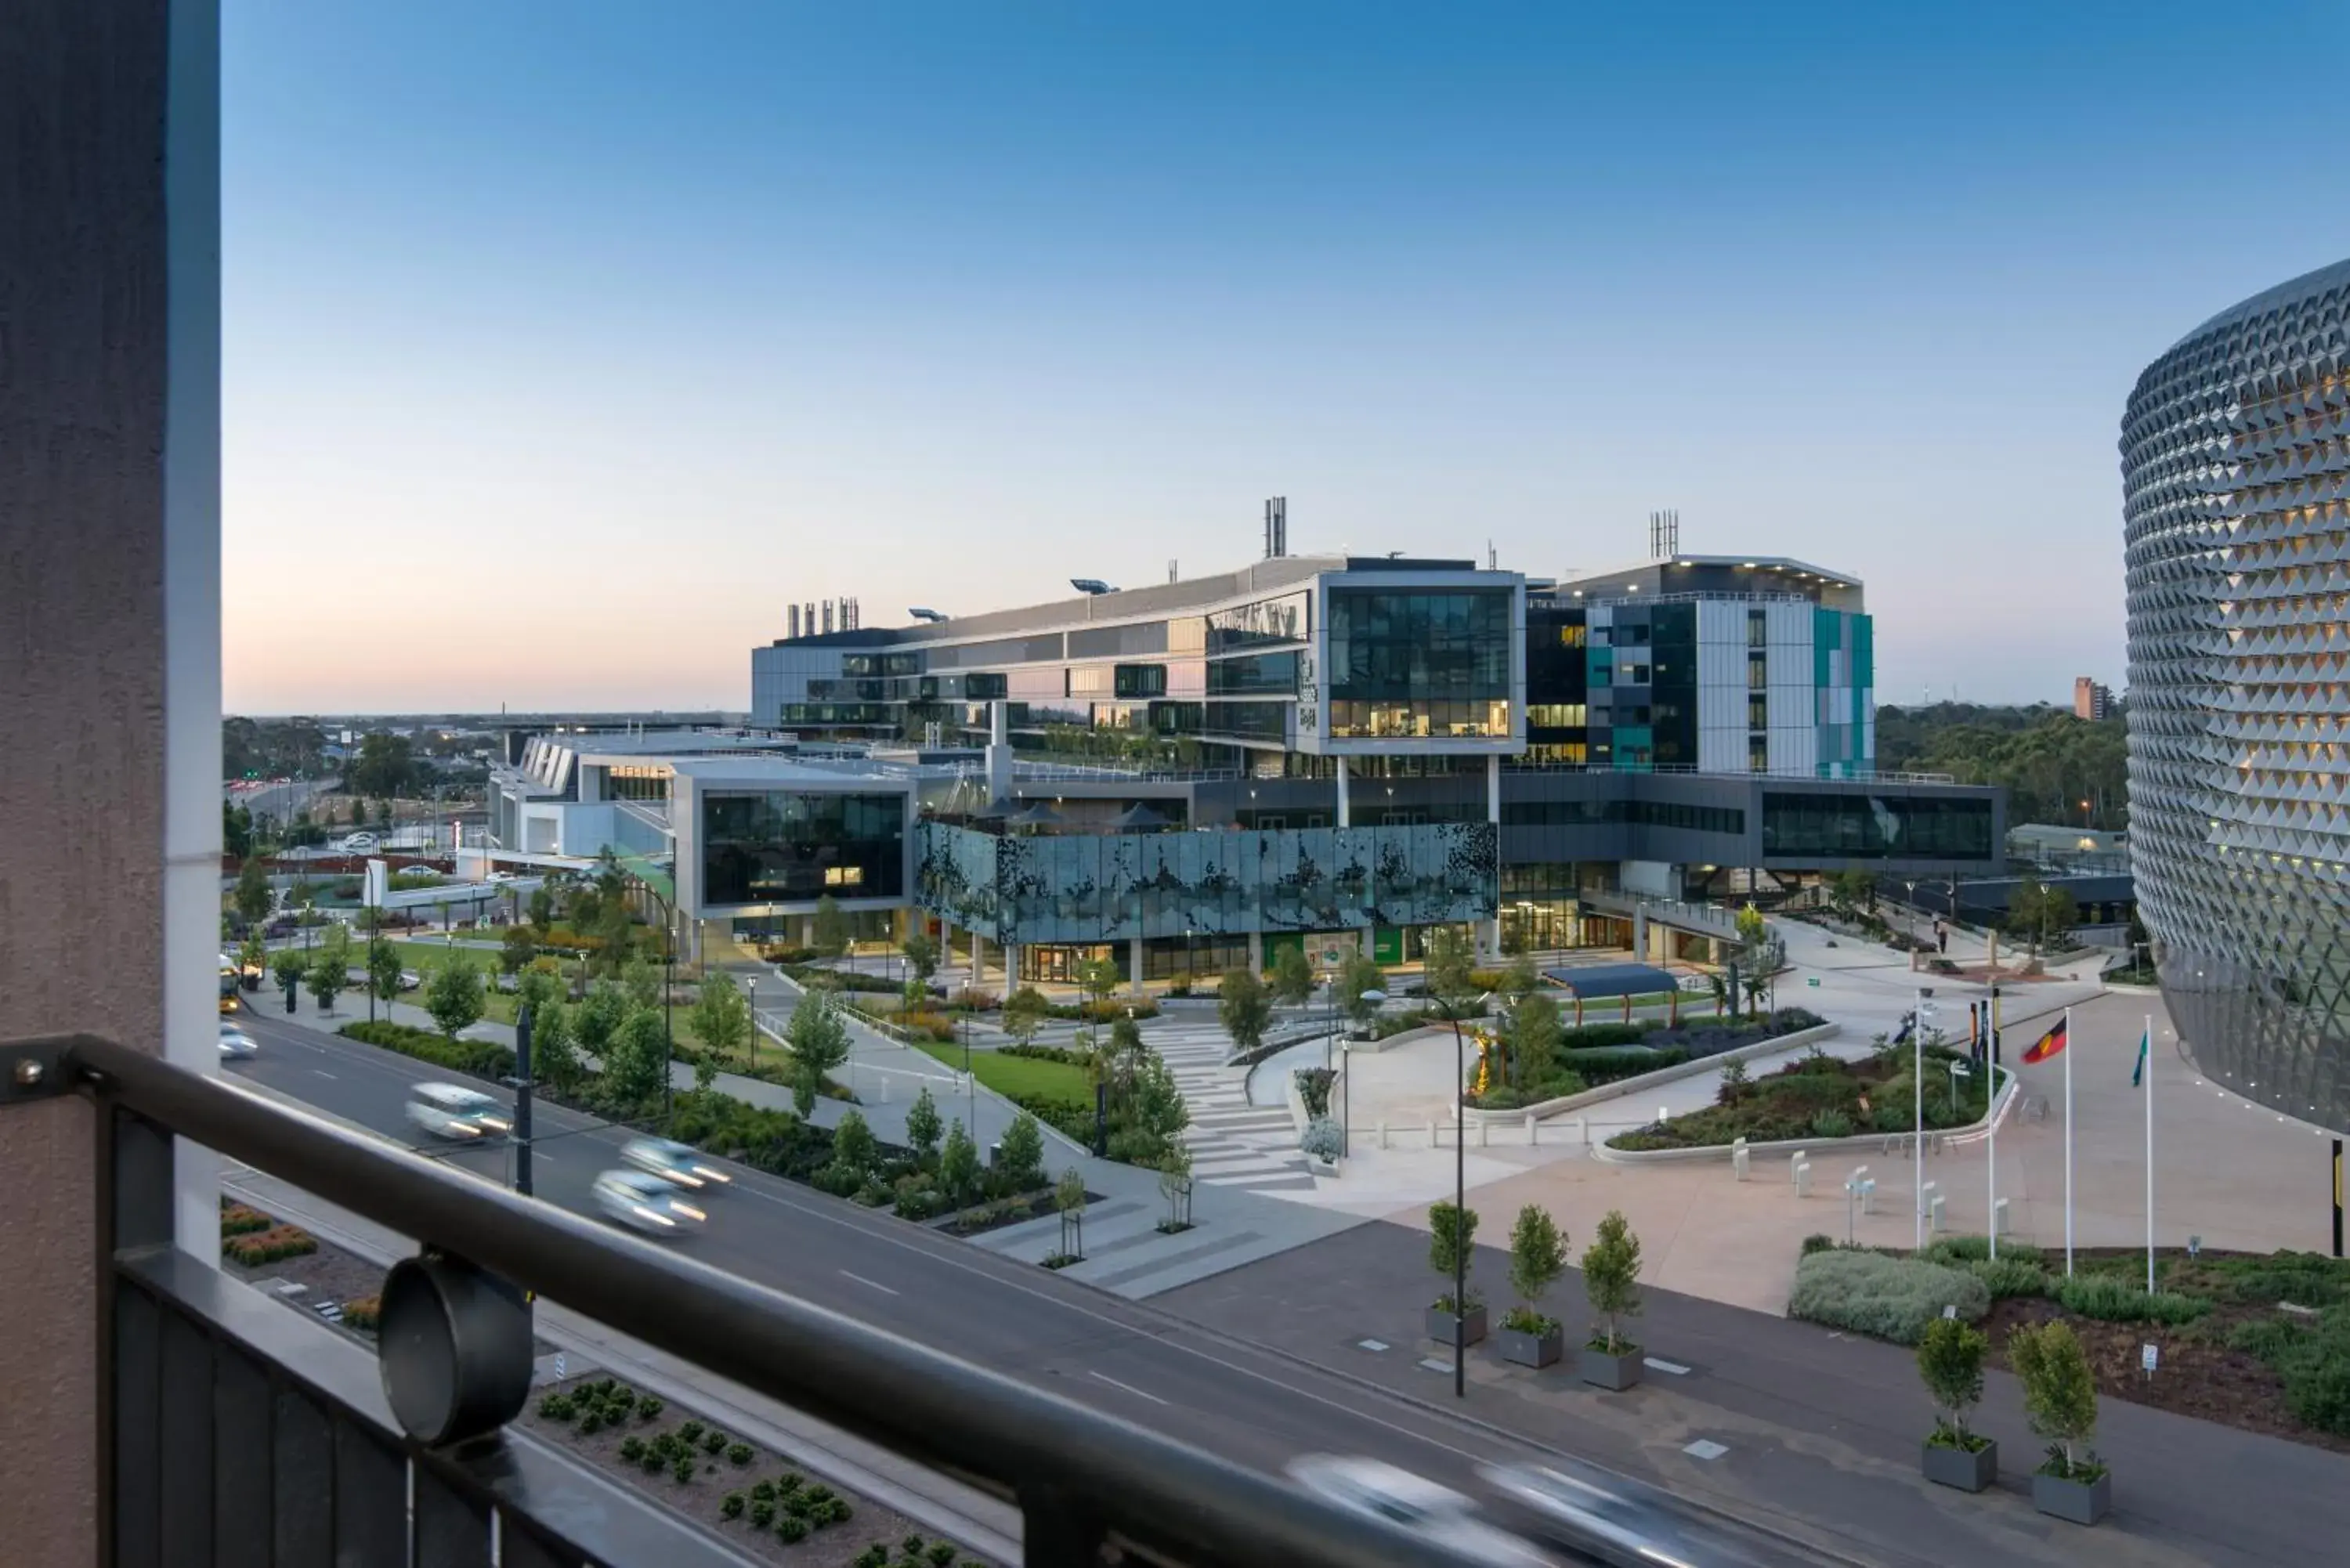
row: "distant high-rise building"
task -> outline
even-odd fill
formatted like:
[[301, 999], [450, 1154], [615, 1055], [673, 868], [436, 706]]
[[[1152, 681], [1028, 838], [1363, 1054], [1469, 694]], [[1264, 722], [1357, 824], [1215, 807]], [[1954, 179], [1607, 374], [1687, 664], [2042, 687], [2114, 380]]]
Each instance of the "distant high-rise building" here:
[[2078, 676], [2074, 680], [2073, 705], [2075, 717], [2086, 721], [2102, 721], [2111, 716], [2113, 710], [2113, 695], [2110, 688], [2087, 676]]

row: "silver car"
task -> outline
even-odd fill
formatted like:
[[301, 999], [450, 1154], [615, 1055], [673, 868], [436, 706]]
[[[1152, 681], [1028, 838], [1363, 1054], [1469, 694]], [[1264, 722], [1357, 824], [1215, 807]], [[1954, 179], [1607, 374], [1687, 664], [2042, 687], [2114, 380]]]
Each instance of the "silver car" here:
[[257, 1055], [258, 1046], [254, 1038], [234, 1023], [224, 1022], [219, 1025], [219, 1056], [224, 1061], [250, 1059]]
[[644, 1171], [613, 1169], [598, 1176], [591, 1193], [599, 1211], [615, 1222], [650, 1235], [673, 1236], [699, 1228], [706, 1219], [704, 1211], [687, 1202], [681, 1191], [661, 1178]]
[[675, 1186], [691, 1190], [713, 1190], [729, 1185], [731, 1178], [688, 1144], [662, 1138], [640, 1137], [630, 1140], [621, 1150], [622, 1158], [631, 1167], [666, 1180]]
[[1549, 1568], [1551, 1560], [1519, 1538], [1479, 1517], [1473, 1502], [1466, 1495], [1385, 1462], [1363, 1458], [1310, 1456], [1293, 1460], [1287, 1469], [1293, 1480], [1326, 1501], [1409, 1535], [1450, 1561], [1497, 1568]]
[[1534, 1539], [1621, 1568], [1744, 1568], [1759, 1560], [1680, 1517], [1678, 1511], [1637, 1485], [1596, 1469], [1565, 1461], [1564, 1466], [1484, 1466], [1478, 1473], [1502, 1497], [1504, 1514]]

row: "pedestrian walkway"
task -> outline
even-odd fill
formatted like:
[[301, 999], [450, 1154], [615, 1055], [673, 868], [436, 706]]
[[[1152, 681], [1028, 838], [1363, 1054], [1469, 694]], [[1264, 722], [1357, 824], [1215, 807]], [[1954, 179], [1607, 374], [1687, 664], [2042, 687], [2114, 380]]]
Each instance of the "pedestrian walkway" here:
[[1159, 1023], [1145, 1032], [1145, 1041], [1168, 1066], [1191, 1116], [1184, 1141], [1191, 1154], [1195, 1181], [1274, 1192], [1313, 1192], [1316, 1184], [1305, 1157], [1298, 1148], [1295, 1122], [1286, 1107], [1259, 1107], [1249, 1104], [1247, 1068], [1225, 1065], [1231, 1037], [1214, 1022]]

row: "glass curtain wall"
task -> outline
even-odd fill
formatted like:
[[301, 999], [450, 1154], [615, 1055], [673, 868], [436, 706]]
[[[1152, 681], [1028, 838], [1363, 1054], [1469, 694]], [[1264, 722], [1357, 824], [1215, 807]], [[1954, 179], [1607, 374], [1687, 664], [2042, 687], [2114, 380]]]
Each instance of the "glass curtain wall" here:
[[710, 907], [779, 902], [811, 902], [828, 894], [840, 900], [904, 896], [905, 798], [895, 794], [775, 792], [705, 794], [702, 805], [703, 904]]
[[1512, 595], [1505, 590], [1396, 591], [1335, 587], [1329, 592], [1328, 676], [1331, 732], [1334, 736], [1488, 736], [1511, 732]]

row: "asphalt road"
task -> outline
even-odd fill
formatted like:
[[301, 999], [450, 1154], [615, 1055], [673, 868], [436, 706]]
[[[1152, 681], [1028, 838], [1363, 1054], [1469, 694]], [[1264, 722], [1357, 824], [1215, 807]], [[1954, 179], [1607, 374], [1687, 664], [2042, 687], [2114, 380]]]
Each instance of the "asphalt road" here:
[[[1399, 1344], [1382, 1362], [1429, 1386], [1383, 1389], [1376, 1378], [1307, 1364], [1327, 1358], [1284, 1339], [1322, 1333], [1334, 1346], [1351, 1333], [1347, 1309], [1313, 1291], [1268, 1288], [1254, 1311], [1211, 1314], [1232, 1332], [1103, 1294], [967, 1244], [746, 1169], [711, 1203], [708, 1230], [679, 1243], [706, 1262], [948, 1351], [1253, 1467], [1274, 1472], [1303, 1453], [1362, 1453], [1474, 1493], [1480, 1462], [1544, 1461], [1564, 1453], [1724, 1505], [1735, 1497], [1745, 1516], [1777, 1533], [1737, 1532], [1751, 1561], [1768, 1564], [1837, 1561], [1887, 1564], [2009, 1563], [2178, 1564], [2216, 1561], [2130, 1531], [2076, 1532], [2019, 1509], [1854, 1473], [1827, 1455], [1837, 1428], [1832, 1413], [1790, 1406], [1762, 1488], [1691, 1487], [1684, 1446], [1703, 1433], [1667, 1396], [1600, 1407], [1568, 1403], [1566, 1378], [1553, 1384], [1569, 1417], [1521, 1424], [1519, 1401], [1492, 1386], [1498, 1375], [1475, 1359], [1467, 1417], [1434, 1402], [1451, 1380], [1409, 1368], [1425, 1346]], [[244, 1018], [262, 1054], [227, 1070], [410, 1144], [402, 1110], [410, 1085], [448, 1073], [253, 1012]], [[629, 1135], [543, 1104], [537, 1111], [533, 1183], [540, 1199], [589, 1213], [588, 1188]], [[461, 1147], [443, 1156], [492, 1177], [511, 1180], [511, 1149]], [[1184, 1293], [1245, 1291], [1253, 1272], [1244, 1269]], [[1814, 1421], [1822, 1442], [1810, 1451], [1786, 1422]]]

